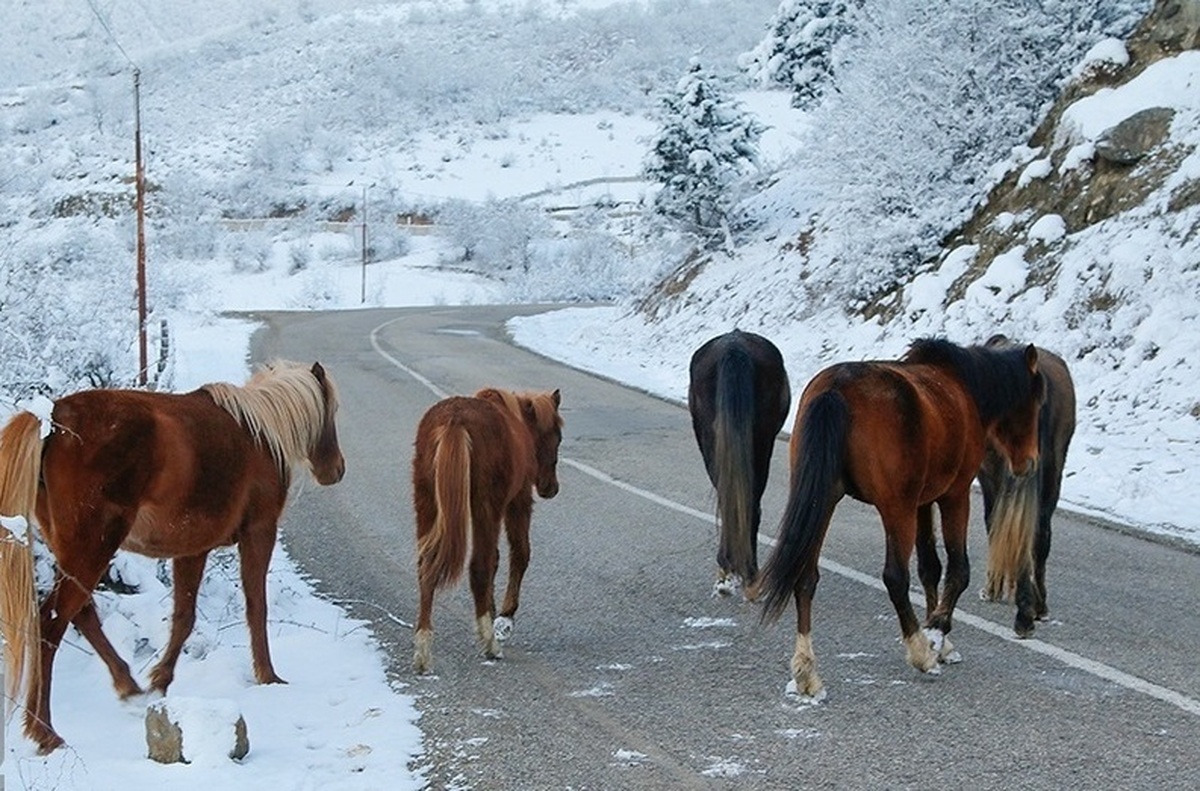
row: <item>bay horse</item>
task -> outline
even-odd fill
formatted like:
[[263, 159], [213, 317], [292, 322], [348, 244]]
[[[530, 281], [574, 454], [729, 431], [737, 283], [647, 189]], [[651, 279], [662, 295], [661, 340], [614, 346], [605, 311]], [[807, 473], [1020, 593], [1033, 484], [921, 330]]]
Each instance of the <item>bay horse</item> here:
[[[1039, 418], [1039, 460], [1033, 474], [1017, 478], [1008, 474], [1002, 457], [990, 449], [978, 474], [984, 501], [984, 518], [989, 541], [986, 582], [979, 594], [986, 601], [1002, 600], [1011, 592], [1018, 607], [1013, 629], [1020, 638], [1032, 635], [1035, 621], [1048, 616], [1045, 568], [1051, 545], [1051, 520], [1059, 499], [1066, 456], [1076, 423], [1076, 399], [1074, 385], [1066, 363], [1061, 357], [1038, 347], [1039, 365], [1045, 378], [1046, 392]], [[986, 342], [988, 346], [1005, 347], [1013, 344], [1003, 335], [995, 335]]]
[[[915, 341], [899, 361], [838, 362], [815, 375], [802, 394], [790, 443], [791, 474], [788, 498], [775, 547], [760, 577], [764, 621], [774, 620], [794, 595], [797, 613], [797, 633], [791, 669], [798, 695], [823, 696], [811, 642], [811, 602], [819, 577], [818, 558], [836, 503], [846, 494], [875, 506], [883, 522], [886, 547], [883, 581], [898, 617], [909, 664], [925, 673], [940, 673], [939, 661], [954, 662], [960, 659], [944, 636], [950, 632], [953, 609], [970, 578], [966, 542], [971, 486], [989, 445], [993, 445], [1010, 468], [1023, 475], [1035, 464], [1038, 451], [1037, 418], [1045, 387], [1036, 348], [961, 347], [945, 339], [929, 338]], [[920, 628], [909, 597], [909, 559], [915, 546], [928, 609], [924, 632]], [[942, 570], [933, 530], [932, 505], [938, 505], [947, 560], [946, 578], [940, 601], [937, 593]]]
[[[419, 613], [414, 639], [414, 668], [419, 674], [430, 671], [432, 663], [432, 605], [435, 591], [454, 584], [461, 574], [470, 547], [469, 581], [474, 600], [476, 634], [487, 659], [502, 657], [501, 643], [511, 635], [522, 580], [530, 559], [529, 533], [534, 491], [545, 500], [558, 494], [557, 464], [563, 422], [559, 412], [561, 392], [518, 393], [486, 387], [472, 397], [452, 396], [432, 405], [419, 422], [412, 465], [413, 498], [416, 523]], [[509, 574], [502, 608], [496, 613], [493, 582], [497, 570], [501, 522], [509, 545]]]
[[740, 586], [747, 596], [752, 595], [757, 574], [757, 538], [761, 520], [761, 500], [766, 486], [774, 443], [789, 413], [791, 393], [782, 355], [772, 342], [759, 334], [734, 330], [706, 341], [692, 356], [689, 368], [688, 405], [694, 432], [707, 473], [716, 491], [719, 528], [717, 561], [718, 574], [713, 593], [730, 594]]
[[50, 697], [52, 662], [68, 624], [74, 624], [108, 667], [117, 693], [123, 699], [142, 692], [103, 631], [91, 595], [118, 548], [173, 561], [173, 614], [169, 642], [149, 677], [151, 690], [164, 692], [173, 680], [178, 655], [194, 624], [196, 599], [208, 553], [215, 547], [237, 543], [255, 678], [260, 683], [282, 683], [270, 660], [266, 629], [266, 575], [294, 465], [305, 464], [320, 485], [341, 481], [345, 468], [334, 421], [338, 403], [335, 383], [319, 363], [308, 366], [279, 361], [257, 371], [243, 387], [213, 382], [185, 395], [116, 389], [81, 391], [54, 402], [46, 437], [39, 417], [30, 412], [17, 413], [0, 432], [0, 513], [35, 518], [57, 564], [54, 585], [37, 614], [32, 578], [32, 544], [16, 552], [17, 538], [7, 531], [2, 582], [0, 609], [23, 616], [5, 624], [13, 689], [28, 687], [23, 730], [44, 755], [65, 743], [51, 725]]

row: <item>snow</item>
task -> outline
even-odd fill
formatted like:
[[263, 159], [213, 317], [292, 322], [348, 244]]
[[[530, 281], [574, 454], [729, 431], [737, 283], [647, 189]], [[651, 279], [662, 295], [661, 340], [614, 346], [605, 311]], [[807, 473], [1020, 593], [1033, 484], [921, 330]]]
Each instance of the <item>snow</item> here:
[[[1200, 517], [1190, 502], [1200, 482], [1197, 376], [1200, 342], [1191, 249], [1163, 244], [1187, 231], [1148, 211], [1123, 224], [1108, 223], [1071, 235], [1058, 215], [1004, 218], [1013, 227], [1025, 226], [1029, 246], [1073, 243], [1056, 291], [1025, 287], [1030, 274], [1023, 247], [1008, 250], [947, 309], [944, 294], [973, 265], [978, 249], [964, 246], [912, 282], [896, 327], [852, 322], [838, 306], [795, 319], [777, 244], [760, 244], [713, 262], [697, 278], [696, 303], [654, 324], [624, 304], [570, 307], [510, 322], [514, 341], [548, 356], [684, 404], [689, 354], [704, 340], [737, 324], [773, 337], [787, 360], [794, 394], [822, 367], [837, 360], [899, 356], [910, 338], [935, 333], [972, 343], [1000, 330], [1062, 352], [1072, 366], [1079, 392], [1080, 424], [1068, 459], [1062, 506], [1200, 545]], [[382, 656], [366, 625], [315, 594], [299, 568], [277, 547], [268, 579], [272, 655], [288, 686], [257, 686], [252, 680], [235, 555], [215, 552], [201, 594], [196, 631], [188, 642], [167, 702], [186, 711], [226, 707], [240, 712], [247, 724], [251, 751], [242, 763], [210, 759], [165, 767], [146, 760], [142, 721], [148, 700], [115, 701], [107, 672], [77, 635], [69, 634], [55, 664], [54, 724], [70, 745], [47, 758], [34, 757], [15, 720], [7, 726], [3, 767], [6, 788], [106, 789], [145, 788], [421, 788], [421, 736], [413, 697], [384, 674]], [[529, 113], [505, 122], [503, 133], [416, 131], [392, 147], [350, 147], [324, 171], [297, 164], [294, 175], [337, 195], [375, 173], [403, 173], [405, 192], [423, 200], [521, 198], [540, 206], [587, 204], [599, 198], [637, 204], [649, 186], [637, 177], [655, 122], [634, 113], [602, 110], [577, 113]], [[158, 285], [188, 292], [172, 315], [171, 384], [180, 392], [210, 381], [244, 381], [253, 322], [213, 316], [218, 311], [493, 303], [513, 298], [502, 282], [465, 271], [446, 271], [446, 241], [413, 234], [403, 255], [363, 267], [340, 253], [354, 250], [353, 228], [307, 237], [319, 261], [290, 275], [285, 261], [291, 241], [275, 236], [263, 271], [206, 270]], [[1200, 125], [1185, 126], [1200, 110], [1200, 53], [1187, 52], [1154, 65], [1128, 85], [1083, 99], [1066, 112], [1072, 132], [1064, 170], [1085, 165], [1100, 134], [1141, 108], [1176, 107], [1175, 131], [1195, 137]], [[165, 643], [170, 596], [155, 562], [120, 554], [121, 576], [142, 589], [134, 595], [96, 594], [107, 633], [141, 679]], [[738, 97], [766, 126], [758, 158], [765, 169], [786, 161], [806, 138], [810, 117], [793, 110], [785, 92], [753, 91]], [[0, 85], [0, 105], [38, 117], [37, 95], [60, 70], [40, 55], [26, 85]], [[159, 18], [160, 48], [211, 52], [220, 37], [184, 35], [199, 22], [188, 11], [172, 29]], [[987, 174], [993, 180], [1020, 166], [1028, 179], [1050, 176], [1048, 152], [1019, 145]], [[322, 26], [439, 11], [449, 4], [411, 2], [354, 9]], [[1106, 290], [1129, 298], [1129, 307], [1067, 326], [1077, 304]], [[49, 161], [65, 171], [84, 167], [76, 153], [28, 148], [13, 156], [24, 165]], [[770, 196], [782, 214], [802, 214], [811, 197], [781, 188]], [[204, 167], [229, 153], [201, 134], [189, 152]], [[1082, 63], [1119, 62], [1124, 46], [1108, 40], [1092, 48]], [[175, 124], [207, 129], [224, 109], [212, 104]], [[749, 769], [713, 756], [708, 775], [733, 778]], [[607, 0], [564, 0], [551, 4], [565, 14], [608, 5]], [[256, 15], [234, 2], [226, 3], [230, 26]], [[718, 640], [676, 646], [676, 650], [721, 650], [730, 643]], [[1200, 178], [1200, 156], [1191, 155], [1178, 177]], [[688, 619], [687, 629], [722, 628], [724, 620]], [[611, 683], [572, 693], [584, 697], [613, 695]], [[47, 401], [22, 403], [48, 421]], [[636, 763], [644, 755], [618, 750], [614, 760]], [[811, 739], [820, 734], [806, 729], [785, 732], [788, 738]], [[722, 303], [706, 302], [705, 288], [720, 289]], [[85, 32], [72, 28], [69, 41], [83, 41]], [[462, 0], [462, 7], [505, 5]], [[223, 60], [213, 70], [231, 79]], [[171, 85], [158, 98], [187, 89]]]

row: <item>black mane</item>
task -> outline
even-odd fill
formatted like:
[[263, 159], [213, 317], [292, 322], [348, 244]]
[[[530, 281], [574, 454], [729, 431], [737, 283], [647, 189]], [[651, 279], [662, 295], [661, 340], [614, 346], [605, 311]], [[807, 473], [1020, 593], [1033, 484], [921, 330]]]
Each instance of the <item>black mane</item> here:
[[951, 368], [959, 377], [975, 401], [982, 420], [987, 423], [998, 418], [1027, 401], [1034, 391], [1035, 384], [1027, 366], [1024, 346], [1018, 345], [962, 347], [944, 338], [929, 337], [914, 341], [902, 359], [909, 363], [939, 365]]

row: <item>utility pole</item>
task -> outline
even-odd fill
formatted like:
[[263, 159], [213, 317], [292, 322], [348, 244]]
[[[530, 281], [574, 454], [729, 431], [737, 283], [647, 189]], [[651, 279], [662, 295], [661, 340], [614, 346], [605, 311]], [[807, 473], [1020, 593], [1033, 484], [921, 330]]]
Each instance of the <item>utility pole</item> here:
[[135, 204], [137, 229], [136, 237], [138, 323], [139, 366], [138, 375], [138, 384], [142, 387], [146, 387], [148, 364], [146, 329], [146, 315], [147, 311], [146, 284], [145, 240], [144, 225], [145, 189], [141, 136], [140, 109], [140, 70], [135, 68], [133, 73], [134, 81], [135, 125]]
[[366, 292], [366, 270], [368, 258], [367, 231], [367, 186], [363, 186], [362, 191], [362, 198], [361, 209], [362, 213], [361, 232], [361, 267], [362, 271], [360, 304], [365, 304]]

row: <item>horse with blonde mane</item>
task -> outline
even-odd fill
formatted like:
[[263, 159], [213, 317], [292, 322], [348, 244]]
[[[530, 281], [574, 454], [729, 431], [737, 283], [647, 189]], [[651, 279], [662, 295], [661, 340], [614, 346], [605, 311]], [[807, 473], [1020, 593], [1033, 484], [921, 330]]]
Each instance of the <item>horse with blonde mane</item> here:
[[50, 695], [53, 660], [69, 623], [75, 625], [108, 667], [118, 696], [126, 698], [143, 692], [101, 628], [92, 593], [118, 548], [173, 561], [174, 606], [169, 642], [149, 676], [151, 690], [165, 692], [173, 679], [179, 654], [194, 625], [196, 598], [208, 553], [217, 546], [238, 544], [255, 679], [260, 683], [282, 683], [270, 660], [266, 629], [266, 574], [295, 465], [306, 465], [320, 485], [340, 482], [346, 469], [336, 433], [336, 385], [319, 363], [308, 366], [278, 361], [256, 372], [243, 388], [217, 382], [182, 395], [118, 389], [82, 391], [55, 401], [48, 428], [32, 412], [17, 413], [0, 432], [0, 514], [34, 519], [57, 564], [54, 584], [38, 613], [32, 579], [32, 543], [0, 529], [0, 610], [8, 646], [10, 692], [27, 687], [24, 731], [44, 755], [65, 743], [51, 724]]
[[[469, 581], [474, 600], [476, 632], [485, 657], [502, 657], [501, 643], [509, 637], [518, 606], [521, 583], [530, 559], [529, 533], [534, 491], [545, 500], [558, 494], [557, 465], [563, 422], [559, 412], [561, 392], [519, 393], [487, 388], [470, 397], [450, 397], [435, 404], [424, 414], [417, 429], [412, 475], [416, 522], [419, 612], [414, 639], [414, 669], [423, 674], [432, 666], [432, 605], [435, 591], [452, 585], [460, 577], [470, 548]], [[497, 570], [500, 527], [502, 521], [509, 546], [509, 574], [502, 608], [496, 613], [493, 581]]]
[[[1048, 617], [1045, 571], [1051, 544], [1051, 521], [1059, 499], [1066, 456], [1076, 423], [1076, 395], [1069, 369], [1061, 357], [1039, 347], [1040, 366], [1046, 381], [1046, 395], [1039, 417], [1039, 460], [1033, 474], [1017, 477], [1009, 474], [1002, 458], [990, 450], [978, 474], [984, 501], [984, 519], [989, 541], [986, 581], [979, 595], [984, 601], [999, 601], [1011, 594], [1017, 607], [1013, 631], [1020, 637], [1030, 637], [1034, 631], [1036, 621]], [[989, 347], [1008, 348], [1015, 344], [1003, 335], [995, 335], [986, 342]]]

